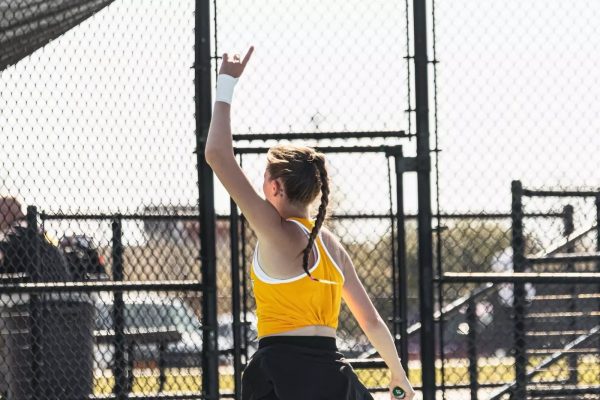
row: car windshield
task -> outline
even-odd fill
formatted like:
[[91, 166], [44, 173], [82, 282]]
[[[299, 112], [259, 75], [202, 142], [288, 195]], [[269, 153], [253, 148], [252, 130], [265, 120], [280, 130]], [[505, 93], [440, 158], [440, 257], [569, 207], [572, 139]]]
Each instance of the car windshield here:
[[[193, 331], [199, 329], [200, 324], [197, 318], [191, 309], [180, 300], [175, 299], [168, 303], [125, 303], [125, 324], [127, 328], [154, 328], [175, 327], [180, 331]], [[96, 322], [97, 329], [103, 329], [107, 330], [113, 328], [112, 313], [112, 304], [104, 304], [98, 307]]]

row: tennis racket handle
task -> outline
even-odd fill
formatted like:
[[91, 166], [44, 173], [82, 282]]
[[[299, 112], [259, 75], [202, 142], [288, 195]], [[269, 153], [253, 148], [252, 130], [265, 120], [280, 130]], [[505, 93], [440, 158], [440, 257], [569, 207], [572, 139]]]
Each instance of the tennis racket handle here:
[[401, 388], [399, 386], [395, 386], [392, 390], [392, 395], [393, 395], [395, 399], [404, 399], [406, 395], [405, 391]]

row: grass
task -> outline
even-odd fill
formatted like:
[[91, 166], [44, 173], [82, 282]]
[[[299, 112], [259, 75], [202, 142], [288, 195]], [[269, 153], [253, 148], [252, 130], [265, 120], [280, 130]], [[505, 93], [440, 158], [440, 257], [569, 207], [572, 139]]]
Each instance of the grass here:
[[[514, 372], [512, 359], [507, 357], [502, 359], [495, 358], [489, 359], [481, 359], [478, 368], [479, 383], [498, 383], [509, 382], [514, 379]], [[166, 375], [165, 392], [199, 392], [201, 387], [201, 377], [199, 369], [168, 369]], [[578, 361], [579, 384], [584, 385], [600, 385], [600, 357], [587, 355], [579, 357]], [[159, 388], [158, 375], [158, 369], [141, 369], [134, 372], [133, 393], [140, 394], [146, 394], [157, 393]], [[455, 359], [446, 361], [444, 367], [446, 385], [469, 384], [468, 363], [467, 359]], [[384, 369], [357, 369], [356, 372], [361, 381], [368, 387], [386, 386], [388, 382], [388, 371]], [[564, 380], [569, 375], [565, 358], [537, 376], [534, 381], [545, 381], [550, 382]], [[110, 394], [114, 385], [114, 379], [109, 373], [95, 376], [94, 389], [95, 394]], [[220, 386], [222, 392], [233, 391], [233, 376], [231, 367], [222, 367], [220, 375]], [[421, 373], [418, 362], [410, 362], [409, 367], [409, 379], [413, 385], [420, 385]], [[436, 370], [438, 382], [441, 382], [441, 364], [437, 363]], [[541, 358], [531, 360], [534, 365], [539, 362]]]

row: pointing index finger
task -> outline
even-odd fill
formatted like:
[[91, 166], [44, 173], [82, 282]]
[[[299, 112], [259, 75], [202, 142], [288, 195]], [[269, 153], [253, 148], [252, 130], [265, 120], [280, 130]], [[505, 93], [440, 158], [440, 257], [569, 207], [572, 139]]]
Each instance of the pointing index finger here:
[[243, 60], [242, 64], [245, 66], [248, 62], [251, 57], [252, 54], [254, 50], [254, 46], [251, 46], [248, 51]]

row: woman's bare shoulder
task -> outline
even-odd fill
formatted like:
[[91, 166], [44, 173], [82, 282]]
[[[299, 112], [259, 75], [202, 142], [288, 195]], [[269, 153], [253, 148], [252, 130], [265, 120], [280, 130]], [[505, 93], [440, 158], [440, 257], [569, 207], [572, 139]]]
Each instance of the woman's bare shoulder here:
[[346, 250], [338, 237], [326, 227], [321, 227], [321, 237], [324, 245], [337, 264], [342, 267], [343, 270], [346, 271], [348, 263], [350, 259], [348, 254]]

